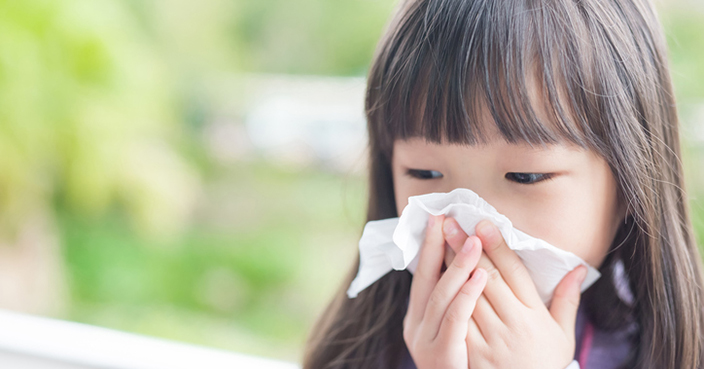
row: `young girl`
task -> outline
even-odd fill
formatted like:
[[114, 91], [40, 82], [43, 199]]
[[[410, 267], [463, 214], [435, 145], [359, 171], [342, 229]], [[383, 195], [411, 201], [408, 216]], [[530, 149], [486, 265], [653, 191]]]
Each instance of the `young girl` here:
[[430, 218], [416, 273], [391, 272], [351, 300], [344, 294], [358, 270], [359, 261], [314, 330], [309, 345], [303, 368], [575, 368], [698, 368], [702, 365], [704, 322], [701, 263], [691, 227], [680, 159], [678, 124], [663, 32], [649, 0], [406, 0], [402, 2], [381, 41], [369, 75], [366, 106], [370, 154], [368, 221], [397, 217], [411, 196], [463, 187], [475, 191], [523, 231], [576, 254], [601, 271], [602, 277], [580, 297], [578, 287], [584, 274], [583, 267], [570, 272], [558, 286], [550, 308], [541, 303], [521, 263], [488, 221], [478, 224], [475, 236], [467, 237], [452, 218]]

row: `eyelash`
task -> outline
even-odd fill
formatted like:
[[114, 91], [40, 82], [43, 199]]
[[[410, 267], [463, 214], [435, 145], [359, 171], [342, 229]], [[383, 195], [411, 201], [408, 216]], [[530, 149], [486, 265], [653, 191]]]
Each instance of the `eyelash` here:
[[[510, 172], [505, 175], [506, 179], [513, 181], [519, 184], [529, 185], [544, 181], [549, 180], [553, 177], [553, 174], [547, 173], [518, 173]], [[527, 176], [533, 178], [537, 176], [539, 180], [535, 180], [530, 182], [522, 182], [516, 179], [517, 176], [523, 176], [524, 178]], [[513, 179], [509, 178], [513, 176]]]
[[[440, 172], [432, 170], [424, 170], [412, 169], [408, 169], [406, 174], [414, 178], [423, 180], [427, 180], [439, 178], [442, 178], [443, 176]], [[437, 177], [433, 177], [433, 173], [436, 173], [440, 175]]]
[[[529, 185], [552, 179], [553, 174], [547, 173], [524, 173], [510, 172], [505, 175], [505, 178], [519, 184]], [[428, 180], [442, 178], [443, 176], [440, 172], [432, 170], [428, 170], [408, 169], [406, 174], [410, 177], [422, 180]], [[532, 181], [525, 181], [526, 177], [534, 179]], [[537, 181], [534, 177], [538, 177]]]

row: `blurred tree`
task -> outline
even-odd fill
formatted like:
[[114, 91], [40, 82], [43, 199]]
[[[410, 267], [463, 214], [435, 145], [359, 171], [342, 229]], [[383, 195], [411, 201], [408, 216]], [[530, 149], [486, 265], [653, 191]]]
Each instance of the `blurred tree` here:
[[346, 75], [365, 75], [377, 41], [396, 1], [392, 0], [367, 0], [345, 1], [313, 0], [235, 0], [236, 7], [234, 16], [231, 20], [231, 42], [238, 54], [241, 67], [246, 70], [275, 73]]
[[[28, 298], [50, 290], [59, 290], [62, 278], [58, 273], [60, 261], [53, 236], [54, 203], [85, 216], [100, 216], [116, 208], [128, 215], [137, 231], [144, 235], [159, 237], [177, 234], [188, 217], [199, 190], [198, 175], [174, 149], [185, 139], [179, 128], [168, 65], [142, 35], [133, 15], [121, 1], [111, 0], [12, 1], [2, 0], [0, 4], [0, 237], [2, 241], [3, 264], [24, 265], [22, 274], [46, 273], [29, 279], [2, 275], [14, 272], [0, 267], [0, 280], [13, 280], [28, 286], [4, 286], [6, 290], [19, 290]], [[53, 293], [44, 294], [48, 301], [25, 303], [0, 291], [0, 304], [29, 311], [52, 312]], [[32, 266], [37, 253], [44, 255], [41, 264]], [[39, 284], [53, 286], [37, 292]], [[34, 249], [26, 253], [16, 249]]]

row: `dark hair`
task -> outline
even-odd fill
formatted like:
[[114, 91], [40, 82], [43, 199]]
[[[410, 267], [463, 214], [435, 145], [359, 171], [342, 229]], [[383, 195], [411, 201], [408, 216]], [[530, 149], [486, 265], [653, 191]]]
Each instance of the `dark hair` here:
[[[582, 296], [595, 327], [613, 331], [632, 318], [640, 329], [632, 338], [635, 348], [624, 368], [693, 368], [702, 365], [704, 317], [702, 294], [702, 266], [691, 226], [680, 158], [677, 115], [670, 78], [664, 36], [652, 4], [646, 0], [402, 0], [379, 45], [369, 73], [366, 103], [368, 123], [370, 164], [368, 221], [397, 216], [390, 164], [394, 140], [421, 137], [435, 143], [447, 142], [471, 145], [485, 140], [480, 114], [489, 114], [507, 142], [526, 142], [532, 145], [567, 142], [598, 153], [610, 165], [629, 215], [621, 226], [600, 269], [604, 276]], [[358, 269], [358, 259], [343, 287], [314, 330], [309, 341], [304, 368], [358, 368], [397, 367], [405, 349], [401, 330], [411, 278], [408, 272], [392, 272], [351, 300], [343, 294]], [[611, 277], [616, 261], [622, 262], [634, 299], [632, 305], [621, 300]]]

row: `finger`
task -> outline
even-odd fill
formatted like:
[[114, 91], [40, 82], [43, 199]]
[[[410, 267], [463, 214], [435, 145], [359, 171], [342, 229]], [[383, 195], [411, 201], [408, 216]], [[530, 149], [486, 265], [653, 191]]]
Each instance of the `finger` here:
[[409, 323], [413, 327], [417, 327], [420, 323], [424, 314], [428, 299], [440, 277], [440, 271], [444, 255], [444, 243], [441, 226], [444, 216], [442, 215], [437, 216], [430, 215], [423, 246], [421, 247], [417, 269], [414, 274], [411, 286], [409, 298], [409, 305], [404, 324]]
[[474, 316], [472, 316], [469, 321], [467, 335], [466, 339], [468, 351], [469, 354], [475, 350], [482, 350], [488, 346], [486, 339], [479, 328]]
[[450, 265], [456, 254], [462, 247], [468, 237], [466, 233], [461, 228], [454, 218], [445, 218], [443, 225], [443, 231], [446, 243], [445, 265]]
[[472, 275], [470, 279], [466, 281], [444, 315], [440, 329], [438, 333], [438, 339], [443, 343], [448, 343], [460, 341], [466, 338], [470, 319], [478, 298], [479, 298], [486, 282], [486, 272], [481, 269], [477, 269]]
[[494, 308], [483, 293], [477, 301], [477, 302], [472, 316], [484, 340], [488, 344], [493, 341], [499, 331], [500, 333], [505, 325], [498, 315]]
[[455, 253], [459, 252], [467, 239], [468, 235], [463, 231], [457, 222], [454, 218], [445, 218], [443, 222], [443, 233], [446, 241], [450, 246]]
[[525, 305], [529, 307], [535, 307], [544, 306], [531, 277], [526, 267], [516, 253], [508, 247], [499, 229], [490, 221], [485, 219], [478, 223], [475, 229], [478, 237], [482, 240], [483, 249], [488, 256], [499, 271], [503, 279], [519, 300]]
[[580, 265], [565, 276], [555, 289], [550, 308], [550, 312], [553, 318], [562, 328], [568, 337], [574, 337], [577, 312], [579, 307], [581, 292], [581, 285], [587, 274], [587, 267]]
[[503, 278], [500, 272], [497, 268], [483, 251], [479, 261], [476, 267], [485, 269], [487, 272], [487, 285], [484, 290], [483, 294], [490, 303], [496, 313], [506, 325], [512, 325], [516, 316], [516, 311], [521, 307], [525, 308], [522, 302], [518, 300], [514, 293], [506, 283]]
[[[430, 337], [436, 337], [440, 329], [443, 319], [447, 314], [449, 307], [461, 292], [467, 282], [479, 259], [481, 254], [481, 246], [479, 242], [470, 242], [473, 240], [468, 240], [455, 258], [452, 264], [448, 268], [442, 276], [429, 297], [423, 320], [424, 333]], [[457, 318], [456, 313], [452, 317]]]
[[445, 266], [446, 267], [452, 264], [452, 262], [454, 259], [456, 255], [455, 251], [453, 250], [447, 242], [445, 242], [444, 267]]

